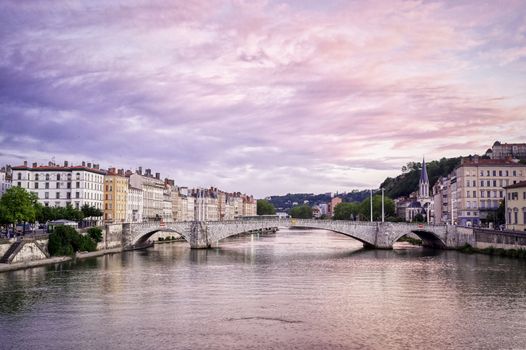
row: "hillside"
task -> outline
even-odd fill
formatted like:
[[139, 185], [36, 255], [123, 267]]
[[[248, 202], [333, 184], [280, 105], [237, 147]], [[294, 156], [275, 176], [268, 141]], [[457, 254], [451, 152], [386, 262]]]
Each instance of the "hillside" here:
[[[310, 207], [322, 203], [326, 203], [330, 202], [331, 198], [331, 194], [329, 193], [322, 194], [304, 193], [297, 193], [295, 194], [290, 194], [279, 196], [272, 196], [268, 198], [269, 202], [273, 204], [277, 211], [287, 211], [293, 207], [293, 203], [303, 204], [307, 200]], [[369, 195], [369, 191], [366, 190], [362, 191], [356, 191], [345, 193], [339, 193], [338, 196], [341, 197], [344, 202], [360, 202]]]
[[[420, 162], [416, 163], [409, 163], [402, 168], [403, 173], [394, 178], [389, 177], [379, 186], [385, 188], [385, 195], [391, 198], [397, 198], [401, 196], [407, 196], [418, 189], [418, 184], [420, 177], [422, 164]], [[432, 161], [427, 163], [427, 170], [431, 188], [435, 184], [439, 177], [446, 176], [456, 167], [460, 164], [461, 157], [455, 158], [443, 158], [438, 161]]]

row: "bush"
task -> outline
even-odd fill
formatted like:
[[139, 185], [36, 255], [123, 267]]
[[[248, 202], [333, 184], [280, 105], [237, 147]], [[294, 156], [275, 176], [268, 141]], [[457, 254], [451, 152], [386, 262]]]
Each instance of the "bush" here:
[[73, 228], [69, 226], [55, 226], [53, 233], [49, 234], [48, 249], [51, 256], [70, 256], [79, 251], [96, 251], [96, 242], [90, 237], [81, 235]]
[[95, 241], [97, 243], [101, 242], [102, 240], [102, 229], [98, 227], [91, 227], [93, 228], [89, 228], [87, 232], [89, 237]]
[[162, 237], [158, 237], [158, 241], [164, 241], [164, 238]]

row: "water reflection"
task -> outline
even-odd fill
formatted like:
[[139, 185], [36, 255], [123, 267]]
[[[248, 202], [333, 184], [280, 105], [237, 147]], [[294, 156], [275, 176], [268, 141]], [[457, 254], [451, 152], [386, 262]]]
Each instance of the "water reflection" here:
[[325, 231], [313, 230], [292, 231], [284, 230], [275, 235], [231, 238], [208, 250], [190, 250], [186, 243], [163, 244], [144, 251], [137, 251], [0, 274], [0, 329], [9, 329], [9, 337], [1, 336], [2, 348], [109, 348], [124, 349], [141, 347], [152, 348], [338, 348], [526, 348], [526, 278], [525, 261], [479, 255], [470, 255], [399, 245], [393, 250], [364, 250], [360, 243], [349, 238]]

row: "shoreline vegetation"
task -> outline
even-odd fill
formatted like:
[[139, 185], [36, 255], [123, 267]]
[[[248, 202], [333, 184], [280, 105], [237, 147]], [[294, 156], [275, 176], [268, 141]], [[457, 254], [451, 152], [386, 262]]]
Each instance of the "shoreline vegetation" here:
[[455, 250], [468, 254], [475, 254], [475, 253], [493, 256], [507, 257], [512, 258], [526, 259], [526, 249], [507, 249], [491, 247], [484, 248], [482, 249], [474, 247], [466, 243], [465, 245]]

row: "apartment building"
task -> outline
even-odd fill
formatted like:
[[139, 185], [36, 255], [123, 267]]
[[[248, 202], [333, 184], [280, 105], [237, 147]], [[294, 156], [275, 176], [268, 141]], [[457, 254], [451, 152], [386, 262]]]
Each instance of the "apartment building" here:
[[489, 218], [494, 215], [505, 195], [504, 187], [526, 180], [526, 166], [511, 159], [483, 159], [476, 156], [462, 159], [461, 164], [449, 175], [442, 188], [436, 186], [435, 200], [438, 196], [443, 199], [440, 205], [435, 205], [435, 217], [440, 217], [441, 222], [448, 222], [464, 226], [481, 225]]
[[127, 193], [126, 210], [126, 222], [135, 223], [139, 222], [143, 222], [143, 207], [144, 203], [143, 192], [142, 188], [137, 188], [130, 185], [129, 184]]
[[125, 175], [123, 169], [116, 170], [115, 168], [109, 168], [104, 177], [104, 223], [118, 223], [126, 221], [127, 217], [127, 201], [129, 184], [129, 180]]
[[526, 181], [522, 181], [515, 184], [505, 187], [505, 192], [506, 198], [505, 205], [505, 211], [506, 229], [518, 231], [526, 231]]
[[491, 159], [498, 159], [502, 160], [510, 158], [517, 159], [526, 159], [526, 143], [502, 143], [496, 140], [491, 149], [486, 150], [486, 155]]
[[5, 169], [1, 169], [3, 170], [0, 170], [0, 198], [12, 185], [12, 183], [9, 178], [8, 180], [7, 172]]
[[160, 179], [160, 173], [156, 173], [154, 177], [150, 169], [147, 169], [143, 175], [141, 166], [136, 173], [129, 175], [129, 179], [130, 186], [139, 189], [143, 190], [143, 221], [158, 221], [163, 217], [164, 205], [164, 191], [165, 185], [164, 181]]
[[30, 168], [26, 162], [20, 166], [16, 166], [12, 168], [13, 186], [21, 187], [37, 195], [39, 202], [45, 206], [57, 206], [64, 207], [69, 204], [78, 209], [80, 209], [85, 204], [103, 210], [104, 182], [104, 172], [99, 169], [99, 165], [84, 162], [80, 165], [70, 165], [66, 160], [63, 165], [58, 165], [50, 161], [47, 166], [35, 164], [34, 162]]

